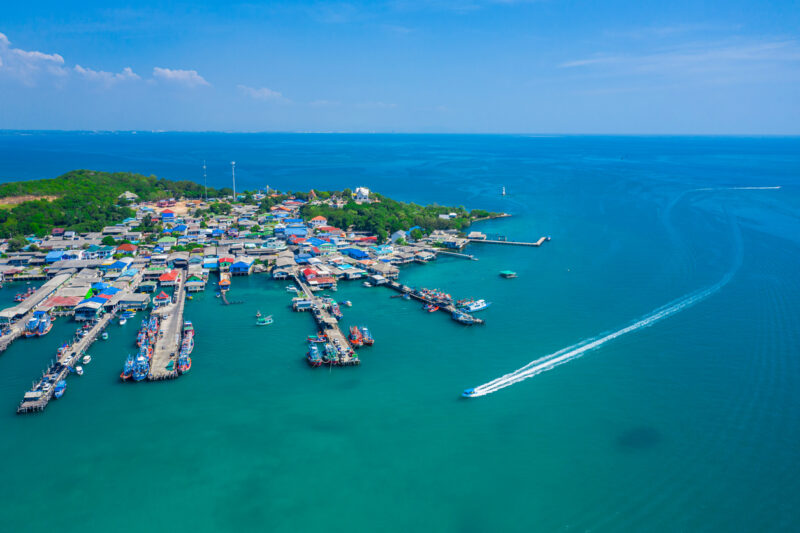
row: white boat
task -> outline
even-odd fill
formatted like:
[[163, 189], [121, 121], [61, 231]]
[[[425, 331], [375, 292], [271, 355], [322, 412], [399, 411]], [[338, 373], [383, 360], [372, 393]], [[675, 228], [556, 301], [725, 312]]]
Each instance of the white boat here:
[[126, 317], [122, 316], [119, 320], [119, 325], [124, 325], [127, 321]]
[[84, 356], [82, 360], [83, 364], [89, 364], [93, 358], [88, 354]]
[[82, 366], [76, 366], [75, 369], [76, 374], [79, 376], [83, 375], [84, 371]]
[[294, 286], [287, 286], [286, 289], [287, 292], [292, 292], [297, 293], [298, 291], [298, 289]]
[[487, 308], [492, 304], [483, 299], [478, 300], [467, 303], [460, 308], [464, 310], [471, 313], [483, 310]]

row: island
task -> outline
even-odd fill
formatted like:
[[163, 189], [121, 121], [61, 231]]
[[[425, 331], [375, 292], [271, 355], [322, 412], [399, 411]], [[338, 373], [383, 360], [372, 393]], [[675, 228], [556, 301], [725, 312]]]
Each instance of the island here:
[[[444, 312], [461, 325], [480, 325], [484, 320], [474, 315], [491, 305], [483, 299], [457, 299], [441, 290], [406, 286], [397, 279], [403, 264], [427, 264], [443, 254], [468, 259], [476, 258], [461, 251], [470, 242], [540, 245], [546, 238], [534, 243], [491, 241], [478, 232], [464, 233], [476, 221], [510, 215], [460, 207], [399, 202], [361, 186], [337, 191], [307, 191], [249, 190], [235, 195], [229, 188], [209, 188], [190, 181], [177, 181], [137, 174], [76, 170], [55, 178], [0, 184], [0, 278], [4, 283], [41, 282], [39, 286], [17, 294], [13, 306], [0, 311], [0, 352], [20, 337], [45, 336], [56, 316], [76, 322], [75, 337], [59, 344], [54, 361], [22, 399], [18, 413], [38, 412], [66, 390], [67, 378], [88, 363], [86, 350], [115, 319], [124, 324], [139, 312], [148, 313], [133, 342], [138, 350], [122, 362], [120, 380], [132, 382], [176, 379], [191, 370], [195, 331], [191, 322], [183, 319], [188, 300], [212, 283], [221, 305], [226, 305], [236, 277], [263, 274], [287, 285], [289, 307], [296, 312], [310, 312], [317, 332], [307, 338], [305, 358], [310, 366], [358, 366], [361, 361], [356, 350], [375, 344], [368, 326], [359, 325], [342, 332], [339, 322], [348, 303], [333, 298], [339, 283], [357, 280], [367, 287], [387, 287], [402, 298], [419, 301], [425, 312]], [[274, 318], [258, 314], [254, 326], [269, 326]]]

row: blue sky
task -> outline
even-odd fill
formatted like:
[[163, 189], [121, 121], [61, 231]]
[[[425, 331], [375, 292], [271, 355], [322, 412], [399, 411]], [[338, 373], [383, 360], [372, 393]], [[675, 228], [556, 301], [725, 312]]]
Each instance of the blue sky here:
[[601, 1], [451, 0], [366, 2], [239, 2], [169, 3], [142, 0], [128, 3], [89, 1], [76, 8], [69, 2], [16, 2], [3, 7], [0, 27], [0, 129], [212, 130], [229, 131], [298, 131], [763, 134], [800, 134], [800, 5], [795, 1]]

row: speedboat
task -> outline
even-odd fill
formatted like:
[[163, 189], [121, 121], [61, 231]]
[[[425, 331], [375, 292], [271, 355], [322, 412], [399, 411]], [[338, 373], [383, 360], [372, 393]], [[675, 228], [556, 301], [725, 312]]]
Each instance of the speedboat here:
[[65, 391], [67, 385], [66, 381], [62, 379], [63, 380], [59, 380], [55, 386], [54, 391], [54, 396], [57, 400], [58, 399], [62, 397]]
[[297, 287], [293, 286], [287, 286], [286, 289], [287, 292], [292, 292], [297, 293], [298, 291]]
[[261, 310], [257, 311], [256, 316], [256, 318], [260, 318], [262, 316], [260, 312], [260, 311]]
[[82, 360], [83, 364], [88, 364], [92, 361], [92, 357], [88, 354], [84, 356]]
[[468, 388], [470, 389], [465, 389], [462, 394], [462, 397], [468, 398], [470, 397], [474, 397], [475, 393], [475, 392], [474, 388]]
[[261, 317], [257, 318], [256, 323], [256, 325], [260, 326], [272, 324], [273, 320], [272, 315], [270, 315], [266, 317]]
[[127, 320], [125, 316], [121, 316], [119, 320], [119, 325], [121, 326], [125, 324], [126, 324]]
[[75, 369], [75, 371], [78, 376], [82, 376], [84, 372], [83, 367], [81, 366], [76, 366]]
[[103, 340], [107, 340], [109, 336], [107, 332], [103, 332], [101, 335], [101, 339]]

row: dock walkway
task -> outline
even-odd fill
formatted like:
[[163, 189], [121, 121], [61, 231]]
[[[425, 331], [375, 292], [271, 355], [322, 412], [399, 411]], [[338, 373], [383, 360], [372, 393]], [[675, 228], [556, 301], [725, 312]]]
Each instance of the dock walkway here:
[[474, 324], [484, 324], [484, 320], [473, 316], [463, 311], [457, 309], [452, 303], [448, 304], [442, 304], [442, 303], [426, 297], [413, 289], [396, 281], [390, 281], [383, 285], [385, 285], [403, 294], [408, 294], [410, 297], [427, 304], [431, 304], [439, 306], [439, 310], [452, 314], [457, 311], [461, 314], [472, 319]]
[[501, 240], [495, 240], [479, 239], [473, 238], [469, 239], [470, 243], [479, 243], [492, 244], [511, 245], [520, 246], [539, 247], [545, 242], [550, 240], [549, 236], [543, 237], [534, 242], [509, 241]]
[[[153, 311], [161, 322], [148, 377], [149, 382], [167, 379], [174, 379], [178, 377], [177, 365], [183, 321], [183, 316], [186, 298], [186, 291], [184, 291], [185, 276], [181, 273], [175, 294], [177, 301]], [[172, 364], [171, 369], [167, 368], [171, 360]]]
[[[295, 274], [291, 278], [301, 290], [306, 297], [312, 302], [312, 313], [319, 329], [325, 333], [330, 341], [336, 346], [344, 348], [337, 350], [339, 353], [338, 366], [355, 366], [360, 365], [360, 360], [354, 351], [347, 337], [341, 330], [337, 320], [329, 311], [329, 307], [321, 298], [317, 297], [305, 283]], [[349, 349], [350, 353], [346, 353]]]

